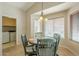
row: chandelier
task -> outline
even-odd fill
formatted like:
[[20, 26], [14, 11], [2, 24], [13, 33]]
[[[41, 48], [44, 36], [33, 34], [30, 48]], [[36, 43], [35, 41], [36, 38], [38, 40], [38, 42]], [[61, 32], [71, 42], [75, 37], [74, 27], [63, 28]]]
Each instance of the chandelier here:
[[42, 3], [42, 7], [41, 14], [39, 20], [42, 21], [47, 21], [48, 20], [45, 16], [44, 18], [43, 7], [43, 1]]

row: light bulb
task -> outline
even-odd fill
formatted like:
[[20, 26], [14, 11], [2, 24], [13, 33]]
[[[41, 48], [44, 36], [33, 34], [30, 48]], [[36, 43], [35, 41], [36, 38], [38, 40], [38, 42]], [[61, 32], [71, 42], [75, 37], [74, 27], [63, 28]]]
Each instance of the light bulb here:
[[46, 21], [49, 19], [45, 18], [45, 22]]
[[43, 16], [40, 16], [39, 21], [42, 21], [43, 20]]
[[43, 20], [43, 16], [40, 16], [40, 20]]

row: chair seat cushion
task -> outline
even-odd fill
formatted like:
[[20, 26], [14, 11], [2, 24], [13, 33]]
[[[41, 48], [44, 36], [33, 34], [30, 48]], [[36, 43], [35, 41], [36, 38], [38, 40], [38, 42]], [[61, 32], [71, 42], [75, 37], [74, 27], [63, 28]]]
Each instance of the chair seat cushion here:
[[32, 47], [26, 47], [26, 51], [29, 52], [33, 52]]

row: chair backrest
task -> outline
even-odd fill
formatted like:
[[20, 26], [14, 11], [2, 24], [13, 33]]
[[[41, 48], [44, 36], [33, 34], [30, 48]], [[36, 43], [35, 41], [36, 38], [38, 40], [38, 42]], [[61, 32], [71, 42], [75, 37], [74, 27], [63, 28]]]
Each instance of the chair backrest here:
[[58, 46], [60, 40], [61, 39], [59, 34], [55, 33], [54, 36], [54, 37], [56, 40]]
[[25, 34], [20, 36], [22, 37], [21, 38], [24, 49], [25, 53], [27, 52], [26, 49], [27, 44], [28, 45], [27, 39]]
[[38, 55], [41, 56], [54, 56], [55, 54], [55, 48], [56, 44], [54, 40], [55, 39], [37, 39], [37, 47]]
[[[57, 51], [60, 40], [61, 39], [59, 34], [55, 33], [53, 37], [54, 38], [56, 39], [56, 44], [55, 51]], [[55, 52], [55, 54], [56, 54], [56, 53]]]

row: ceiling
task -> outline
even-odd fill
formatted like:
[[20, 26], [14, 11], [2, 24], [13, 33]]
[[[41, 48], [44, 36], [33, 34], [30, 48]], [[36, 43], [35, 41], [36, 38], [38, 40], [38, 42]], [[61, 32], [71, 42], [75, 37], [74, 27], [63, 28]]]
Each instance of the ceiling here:
[[[32, 5], [36, 4], [37, 6], [37, 4], [41, 6], [41, 2], [6, 2], [6, 4], [8, 4], [21, 9], [22, 10], [27, 11], [31, 6], [32, 8]], [[44, 4], [44, 8], [46, 8], [57, 5], [57, 4], [61, 4], [63, 2], [43, 2]]]
[[[62, 3], [54, 6], [47, 9], [43, 10], [44, 14], [45, 15], [58, 12], [66, 10], [74, 6], [75, 5], [79, 4], [79, 2], [64, 2], [66, 3]], [[41, 13], [41, 11], [34, 13], [34, 15], [40, 15]]]
[[[66, 3], [53, 2], [49, 3], [51, 2], [44, 2], [44, 8], [48, 8], [47, 9], [44, 10], [44, 14], [54, 13], [57, 12], [69, 9], [70, 8], [74, 5], [77, 4], [79, 4], [78, 2], [64, 2]], [[6, 2], [6, 4], [8, 4], [21, 9], [22, 10], [26, 11], [31, 7], [33, 7], [31, 6], [35, 4], [35, 2]], [[36, 14], [40, 14], [40, 10], [39, 12], [34, 13]], [[47, 7], [51, 7], [49, 8]], [[37, 4], [38, 4], [38, 3], [37, 2]], [[41, 4], [41, 3], [40, 2], [40, 4]]]
[[8, 4], [21, 9], [25, 11], [31, 7], [34, 3], [35, 2], [6, 2], [6, 4]]

